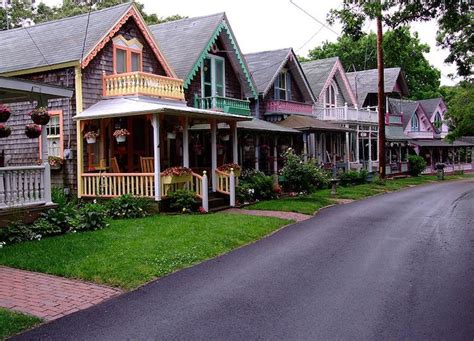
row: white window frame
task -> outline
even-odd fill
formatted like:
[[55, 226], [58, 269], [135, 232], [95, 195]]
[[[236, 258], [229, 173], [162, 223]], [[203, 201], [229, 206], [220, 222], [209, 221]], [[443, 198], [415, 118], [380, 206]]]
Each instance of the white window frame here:
[[[336, 108], [337, 106], [337, 98], [338, 92], [337, 87], [334, 81], [333, 80], [326, 90], [324, 94], [324, 107], [327, 108]], [[330, 100], [332, 98], [331, 94], [335, 95], [334, 96], [334, 103], [331, 103], [327, 101], [328, 95]]]
[[[226, 87], [225, 64], [225, 58], [219, 56], [213, 55], [208, 55], [205, 59], [209, 59], [211, 63], [210, 62], [211, 68], [211, 96], [213, 97], [217, 96], [216, 75], [216, 60], [218, 60], [222, 61], [223, 69], [223, 93], [222, 97], [226, 97]], [[201, 95], [203, 98], [205, 93], [204, 88], [204, 60], [203, 60], [201, 64]]]
[[[289, 72], [285, 69], [282, 69], [278, 76], [279, 77], [277, 90], [278, 92], [279, 100], [281, 100], [288, 101], [289, 99], [288, 89], [287, 78], [287, 72]], [[285, 98], [281, 98], [281, 92], [282, 90], [285, 94]], [[282, 78], [284, 81], [284, 87], [281, 86], [282, 82]]]
[[[414, 132], [419, 132], [420, 130], [420, 123], [419, 118], [416, 112], [412, 115], [412, 117], [410, 121], [411, 131]], [[417, 124], [414, 124], [415, 123]]]

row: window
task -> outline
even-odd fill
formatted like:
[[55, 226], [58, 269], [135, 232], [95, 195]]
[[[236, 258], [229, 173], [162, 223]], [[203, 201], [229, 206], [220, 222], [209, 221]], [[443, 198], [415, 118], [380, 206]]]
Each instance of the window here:
[[202, 67], [201, 75], [202, 85], [202, 97], [212, 97], [216, 96], [225, 97], [225, 60], [221, 57], [211, 55], [204, 59]]
[[441, 116], [439, 112], [437, 112], [434, 119], [434, 126], [438, 129], [440, 129], [442, 126], [442, 121]]
[[290, 73], [286, 70], [282, 70], [279, 74], [274, 83], [274, 99], [277, 100], [282, 100], [287, 101], [291, 100], [291, 78]]
[[419, 131], [419, 119], [417, 114], [415, 113], [414, 113], [411, 119], [411, 131], [415, 132]]
[[[62, 158], [63, 156], [63, 130], [62, 115], [62, 111], [49, 111], [50, 116], [50, 120], [45, 127], [47, 135], [48, 156], [54, 156]], [[41, 139], [39, 140], [40, 150], [40, 156], [41, 154]]]
[[114, 48], [113, 52], [114, 56], [113, 58], [114, 70], [115, 73], [122, 73], [131, 72], [142, 71], [142, 50], [143, 46], [138, 40], [134, 38], [130, 40], [126, 40], [123, 36], [120, 35], [113, 39], [113, 44]]
[[325, 95], [325, 107], [336, 107], [337, 103], [337, 88], [335, 83], [333, 81], [326, 90]]

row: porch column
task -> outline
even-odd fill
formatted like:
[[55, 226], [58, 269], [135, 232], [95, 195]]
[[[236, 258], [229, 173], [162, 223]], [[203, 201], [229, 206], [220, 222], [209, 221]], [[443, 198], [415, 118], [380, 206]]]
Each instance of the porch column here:
[[348, 169], [349, 168], [350, 156], [350, 147], [349, 132], [346, 132], [345, 135], [345, 161], [348, 165]]
[[[51, 191], [51, 173], [50, 166], [48, 158], [48, 150], [47, 133], [46, 126], [43, 125], [41, 135], [41, 157], [44, 167], [44, 199], [47, 204], [52, 204]], [[82, 133], [81, 136], [81, 141], [82, 139]]]
[[303, 153], [304, 161], [307, 162], [307, 155], [308, 151], [307, 140], [307, 133], [303, 133]]
[[153, 137], [154, 169], [154, 187], [155, 193], [154, 197], [155, 201], [161, 201], [161, 168], [160, 159], [161, 155], [160, 150], [160, 125], [159, 114], [155, 113], [152, 118], [153, 133]]
[[233, 163], [238, 164], [238, 144], [237, 121], [236, 123], [235, 121], [230, 123], [230, 126], [232, 134], [233, 152]]
[[276, 176], [278, 172], [278, 152], [277, 150], [278, 138], [276, 135], [274, 138], [274, 154], [273, 167], [273, 171]]
[[355, 145], [356, 161], [358, 163], [360, 163], [359, 150], [359, 142], [360, 144], [359, 137], [359, 125], [357, 125], [356, 132], [356, 147]]
[[211, 162], [212, 184], [212, 191], [216, 193], [217, 187], [217, 179], [216, 175], [217, 165], [217, 123], [215, 119], [212, 119], [210, 123], [211, 127]]
[[371, 136], [372, 128], [369, 124], [369, 130], [368, 134], [369, 138], [368, 139], [368, 156], [369, 160], [368, 169], [369, 172], [372, 172], [372, 149], [371, 151], [372, 145], [372, 140]]
[[82, 122], [77, 120], [76, 125], [76, 130], [77, 152], [77, 183], [78, 189], [77, 194], [78, 198], [81, 198], [83, 191], [83, 180], [82, 176], [83, 172], [83, 158], [84, 160], [83, 151], [83, 138], [82, 131], [81, 126], [82, 128]]
[[255, 170], [259, 170], [259, 158], [260, 156], [259, 135], [256, 135], [255, 138]]
[[185, 116], [184, 120], [183, 135], [183, 147], [182, 145], [183, 151], [183, 167], [189, 168], [189, 120], [188, 116]]

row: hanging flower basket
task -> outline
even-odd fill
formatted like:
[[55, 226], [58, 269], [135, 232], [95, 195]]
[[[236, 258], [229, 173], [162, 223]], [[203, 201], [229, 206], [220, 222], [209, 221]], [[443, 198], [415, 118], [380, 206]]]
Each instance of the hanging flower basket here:
[[85, 137], [88, 144], [95, 144], [96, 142], [96, 140], [99, 135], [97, 132], [93, 131], [89, 131], [83, 136]]
[[113, 135], [116, 139], [117, 141], [117, 143], [122, 143], [126, 141], [126, 137], [130, 135], [130, 132], [126, 129], [118, 129], [114, 131]]
[[43, 128], [39, 125], [35, 124], [29, 124], [25, 126], [25, 133], [28, 138], [37, 138], [41, 135], [42, 129]]
[[62, 158], [55, 156], [49, 156], [48, 159], [49, 165], [50, 163], [50, 168], [53, 170], [57, 170], [61, 169], [62, 165], [63, 165], [64, 161]]
[[9, 119], [11, 115], [11, 111], [10, 110], [7, 106], [3, 105], [0, 105], [0, 123], [4, 123], [5, 122]]
[[226, 135], [222, 135], [221, 138], [222, 141], [229, 141], [230, 139], [230, 135], [228, 134], [224, 134]]
[[240, 165], [233, 163], [227, 163], [229, 164], [224, 164], [217, 168], [219, 171], [224, 172], [230, 174], [231, 170], [232, 168], [235, 176], [238, 177], [241, 175], [241, 169]]
[[11, 135], [11, 129], [10, 127], [5, 125], [6, 124], [0, 124], [0, 138], [5, 138]]
[[168, 132], [167, 135], [167, 139], [176, 139], [176, 133], [174, 132]]
[[47, 125], [50, 119], [50, 116], [46, 107], [39, 107], [35, 109], [30, 113], [30, 116], [34, 123], [38, 125]]
[[184, 167], [170, 167], [172, 168], [168, 168], [161, 173], [161, 179], [163, 184], [167, 184], [186, 183], [192, 181], [192, 170], [188, 168]]

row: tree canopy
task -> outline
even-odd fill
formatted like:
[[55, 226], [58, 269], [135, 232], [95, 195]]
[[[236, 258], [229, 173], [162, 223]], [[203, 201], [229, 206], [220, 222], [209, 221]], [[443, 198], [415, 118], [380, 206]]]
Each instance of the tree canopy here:
[[[424, 56], [430, 49], [428, 45], [421, 43], [416, 33], [412, 34], [407, 26], [403, 26], [386, 32], [383, 39], [384, 57], [385, 67], [401, 67], [405, 73], [410, 93], [410, 97], [416, 99], [434, 98], [440, 95], [439, 90], [441, 72], [432, 66]], [[314, 60], [338, 56], [345, 68], [350, 72], [377, 68], [376, 42], [376, 33], [365, 34], [362, 30], [358, 30], [351, 19], [346, 22], [348, 30], [353, 33], [340, 36], [336, 42], [325, 42], [320, 46], [309, 51], [308, 60]]]
[[[35, 10], [26, 1], [18, 0], [13, 0], [11, 5], [8, 9], [8, 14], [6, 9], [0, 7], [0, 29], [4, 30], [23, 26], [25, 22], [30, 21], [37, 23], [45, 22], [86, 13], [92, 11], [110, 7], [125, 2], [124, 0], [103, 0], [92, 5], [84, 4], [78, 5], [70, 1], [63, 2], [62, 6], [55, 6], [51, 7], [41, 2]], [[144, 10], [144, 5], [136, 1], [135, 3], [146, 23], [151, 25], [184, 18], [178, 14], [167, 17], [160, 17], [156, 14], [147, 14]]]
[[446, 115], [449, 121], [450, 131], [448, 139], [453, 140], [462, 136], [474, 136], [474, 85], [469, 82], [462, 82], [458, 85], [453, 87], [442, 87], [443, 96], [447, 104], [448, 110]]

